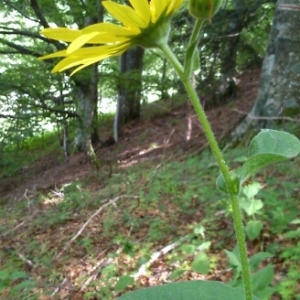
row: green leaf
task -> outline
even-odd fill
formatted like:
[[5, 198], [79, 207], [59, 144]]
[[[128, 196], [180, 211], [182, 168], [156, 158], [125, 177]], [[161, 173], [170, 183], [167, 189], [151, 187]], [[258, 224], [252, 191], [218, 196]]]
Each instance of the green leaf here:
[[31, 288], [35, 287], [35, 282], [34, 282], [31, 280], [27, 280], [23, 281], [19, 284], [13, 287], [12, 290], [14, 292], [20, 291], [21, 290], [25, 288], [29, 289], [33, 289]]
[[[245, 300], [244, 291], [240, 288], [233, 288], [224, 284], [219, 282], [207, 281], [186, 281], [184, 282], [179, 282], [153, 287], [131, 292], [123, 295], [117, 299], [122, 300], [213, 300]], [[257, 297], [253, 296], [253, 300], [259, 300]]]
[[0, 270], [0, 280], [5, 280], [9, 278], [9, 272], [6, 270]]
[[0, 292], [3, 288], [4, 289], [10, 286], [10, 283], [5, 281], [0, 281]]
[[[247, 178], [256, 173], [260, 169], [273, 163], [282, 161], [287, 159], [292, 158], [298, 155], [300, 151], [300, 142], [298, 138], [293, 135], [286, 132], [268, 129], [264, 129], [258, 134], [254, 137], [250, 144], [249, 149], [249, 157], [242, 167], [236, 170], [235, 173], [236, 178], [234, 178], [235, 182], [242, 184]], [[222, 191], [228, 194], [227, 187], [224, 180], [223, 175], [219, 175], [217, 179], [217, 187]], [[239, 187], [235, 189], [238, 193]]]
[[170, 277], [169, 275], [169, 280], [173, 280], [182, 275], [182, 274], [186, 271], [182, 269], [178, 269], [171, 273]]
[[250, 200], [245, 198], [241, 198], [239, 204], [240, 202], [240, 207], [250, 216], [258, 212], [263, 206], [263, 202], [260, 200]]
[[267, 287], [272, 282], [274, 275], [274, 269], [272, 265], [268, 265], [268, 266], [260, 270], [252, 275], [252, 281], [253, 293], [256, 293], [257, 291], [261, 291]]
[[239, 269], [237, 270], [241, 270], [241, 265], [239, 257], [232, 251], [229, 251], [225, 249], [226, 254], [229, 261], [229, 264], [233, 267]]
[[208, 250], [210, 248], [211, 242], [209, 241], [205, 242], [204, 242], [198, 246], [197, 245], [197, 250], [200, 251]]
[[196, 256], [196, 257], [192, 263], [191, 266], [192, 270], [198, 273], [203, 274], [207, 274], [209, 271], [210, 266], [210, 262], [208, 256], [204, 253], [200, 253], [200, 254]]
[[129, 285], [135, 284], [134, 283], [134, 278], [130, 277], [132, 276], [125, 275], [123, 276], [121, 276], [118, 281], [115, 287], [115, 289], [118, 293], [119, 292], [123, 290]]
[[260, 154], [269, 154], [280, 155], [286, 158], [290, 158], [294, 157], [298, 155], [300, 151], [300, 142], [298, 138], [293, 135], [286, 132], [268, 129], [263, 129], [260, 133], [255, 136], [251, 142], [249, 148], [249, 156], [251, 157]]
[[236, 171], [242, 183], [248, 178], [262, 168], [271, 164], [285, 160], [286, 158], [285, 156], [273, 154], [259, 154], [249, 158], [243, 166], [237, 170]]
[[[231, 180], [233, 181], [234, 187], [234, 194], [237, 195], [239, 194], [240, 188], [240, 181], [239, 177], [236, 172], [232, 171], [230, 173]], [[229, 194], [225, 180], [222, 174], [221, 174], [217, 177], [216, 184], [217, 188], [226, 194]]]
[[267, 252], [258, 252], [251, 257], [249, 261], [249, 264], [252, 270], [253, 270], [257, 269], [259, 265], [262, 261], [263, 260], [267, 258], [271, 258], [273, 255], [271, 253]]
[[22, 278], [27, 278], [27, 276], [25, 272], [21, 271], [17, 271], [13, 272], [10, 276], [11, 281], [12, 280], [16, 280]]
[[289, 224], [300, 224], [300, 218], [295, 218], [297, 219], [292, 220]]
[[195, 245], [191, 244], [183, 244], [180, 248], [182, 251], [188, 254], [191, 254], [195, 253], [196, 247]]
[[276, 288], [271, 287], [267, 287], [263, 289], [264, 290], [258, 291], [254, 294], [260, 299], [263, 300], [267, 300], [271, 299], [271, 296], [277, 291]]
[[244, 189], [242, 190], [243, 194], [247, 197], [246, 198], [250, 199], [255, 197], [260, 190], [261, 188], [261, 184], [258, 182], [254, 182], [250, 184], [242, 188]]
[[259, 235], [263, 227], [263, 225], [262, 221], [258, 221], [252, 220], [247, 223], [245, 230], [247, 236], [251, 241], [257, 238]]
[[205, 238], [205, 227], [203, 225], [199, 224], [198, 223], [194, 229], [194, 234], [199, 235], [203, 236], [201, 237], [204, 238]]

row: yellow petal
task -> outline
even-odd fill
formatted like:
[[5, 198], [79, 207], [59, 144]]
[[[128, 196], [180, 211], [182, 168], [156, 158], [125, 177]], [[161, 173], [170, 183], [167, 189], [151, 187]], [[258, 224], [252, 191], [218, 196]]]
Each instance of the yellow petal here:
[[104, 7], [108, 10], [109, 13], [126, 26], [130, 28], [146, 28], [148, 25], [132, 8], [126, 5], [121, 5], [114, 2], [107, 1], [103, 1], [102, 3]]
[[92, 63], [91, 64], [106, 58], [108, 57], [108, 54], [104, 54], [100, 55], [96, 55], [91, 58], [84, 58], [80, 59], [77, 57], [68, 57], [64, 59], [57, 64], [52, 71], [53, 73], [57, 72], [61, 72], [79, 65], [87, 64], [88, 62], [92, 61]]
[[147, 0], [129, 0], [133, 8], [140, 17], [144, 20], [146, 24], [150, 24], [149, 23], [151, 19], [150, 8]]
[[[60, 72], [73, 67], [80, 65], [84, 65], [83, 68], [94, 63], [109, 57], [119, 55], [126, 51], [129, 48], [130, 44], [126, 43], [122, 43], [122, 44], [107, 46], [81, 48], [71, 54], [57, 64], [51, 72]], [[77, 68], [75, 71], [78, 72]]]
[[151, 19], [153, 23], [156, 23], [166, 8], [167, 4], [168, 6], [167, 0], [151, 0], [150, 5], [151, 15]]
[[142, 31], [139, 28], [133, 29], [126, 28], [115, 24], [107, 23], [99, 23], [97, 24], [91, 25], [87, 27], [82, 30], [82, 33], [88, 33], [96, 31], [98, 32], [107, 33], [111, 35], [120, 36], [133, 36], [138, 34]]
[[170, 13], [174, 13], [181, 7], [183, 0], [174, 0], [173, 2], [172, 0], [172, 5], [170, 5], [168, 10], [168, 14]]
[[80, 35], [77, 39], [72, 42], [67, 49], [67, 54], [69, 54], [75, 51], [91, 40], [93, 38], [99, 35], [99, 33], [97, 32], [90, 32], [92, 33], [84, 34]]
[[38, 58], [40, 60], [50, 59], [52, 58], [63, 57], [67, 55], [66, 50], [62, 50], [62, 51], [55, 52], [51, 54], [46, 55]]
[[129, 41], [133, 38], [129, 37], [123, 36], [115, 36], [111, 34], [107, 33], [103, 33], [105, 34], [99, 34], [94, 38], [92, 38], [89, 42], [89, 43], [94, 44], [104, 44], [109, 43], [124, 42]]
[[174, 13], [179, 9], [183, 1], [184, 0], [151, 0], [150, 4], [151, 18], [152, 22], [155, 23], [159, 20], [160, 17], [166, 17], [173, 14]]
[[75, 30], [64, 28], [49, 28], [42, 30], [40, 33], [47, 37], [51, 39], [58, 40], [66, 41], [67, 42], [71, 42], [75, 40], [76, 38], [80, 36], [81, 32], [80, 30]]

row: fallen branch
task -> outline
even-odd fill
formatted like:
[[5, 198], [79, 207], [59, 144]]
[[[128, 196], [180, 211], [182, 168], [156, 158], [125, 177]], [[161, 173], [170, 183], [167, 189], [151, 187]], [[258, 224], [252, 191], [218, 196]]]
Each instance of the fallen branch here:
[[[83, 284], [81, 288], [80, 287], [80, 291], [84, 291], [87, 288], [91, 281], [92, 281], [96, 280], [100, 270], [102, 269], [113, 262], [116, 258], [117, 257], [113, 258], [110, 257], [110, 258], [103, 259], [96, 263], [94, 267], [89, 271], [87, 275], [90, 276]], [[119, 254], [121, 253], [122, 249], [118, 249], [116, 253]], [[106, 250], [102, 252], [104, 253], [107, 249]]]
[[108, 202], [103, 205], [92, 215], [87, 220], [80, 229], [70, 241], [65, 245], [61, 251], [61, 252], [56, 255], [55, 260], [58, 260], [62, 255], [70, 246], [81, 234], [87, 226], [92, 220], [94, 218], [99, 214], [103, 211], [102, 210], [111, 205], [115, 205], [117, 201], [118, 201], [122, 198], [138, 198], [137, 196], [133, 196], [121, 195], [123, 196], [119, 196], [113, 199], [109, 199]]
[[37, 212], [39, 212], [37, 209], [28, 219], [23, 221], [19, 224], [17, 225], [13, 228], [9, 230], [1, 235], [0, 234], [0, 239], [3, 238], [9, 234], [10, 234], [18, 229], [27, 223], [27, 221], [31, 219]]
[[23, 255], [20, 253], [16, 251], [16, 253], [21, 260], [33, 268], [36, 268], [37, 267], [32, 261], [28, 259]]
[[60, 290], [64, 289], [64, 286], [70, 281], [66, 278], [64, 278], [60, 285], [57, 287], [56, 287], [54, 291], [51, 295], [51, 297], [54, 297]]
[[291, 122], [300, 123], [300, 119], [288, 117], [281, 116], [277, 117], [260, 117], [252, 116], [245, 112], [241, 111], [237, 109], [234, 109], [232, 110], [240, 114], [247, 115], [248, 118], [252, 120], [270, 120], [270, 121], [274, 120], [274, 121], [278, 120], [282, 120]]
[[136, 279], [140, 277], [141, 276], [146, 275], [147, 271], [147, 268], [149, 268], [151, 264], [157, 260], [161, 255], [164, 255], [171, 251], [177, 247], [180, 246], [183, 241], [187, 240], [190, 236], [188, 235], [179, 239], [178, 241], [171, 244], [152, 254], [151, 257], [148, 262], [144, 263], [139, 269], [138, 272], [132, 275], [131, 276]]

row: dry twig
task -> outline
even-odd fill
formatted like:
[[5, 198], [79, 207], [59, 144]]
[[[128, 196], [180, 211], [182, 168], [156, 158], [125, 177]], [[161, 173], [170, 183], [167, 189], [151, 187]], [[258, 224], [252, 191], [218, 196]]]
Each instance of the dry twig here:
[[147, 268], [162, 255], [164, 255], [171, 251], [177, 247], [181, 245], [181, 244], [184, 240], [188, 239], [189, 236], [188, 235], [179, 239], [178, 241], [166, 246], [160, 250], [152, 254], [150, 259], [149, 260], [149, 261], [142, 265], [136, 273], [131, 276], [135, 278], [135, 279], [147, 273]]
[[[87, 275], [90, 276], [83, 284], [80, 290], [83, 291], [87, 288], [91, 281], [96, 280], [100, 270], [102, 269], [113, 262], [116, 258], [105, 258], [107, 259], [103, 259], [97, 262], [93, 268], [89, 271]], [[116, 253], [120, 255], [122, 248], [118, 249]]]
[[63, 248], [56, 256], [55, 259], [58, 260], [62, 255], [70, 246], [81, 234], [87, 226], [92, 220], [94, 218], [99, 214], [103, 211], [102, 210], [111, 205], [115, 205], [117, 201], [118, 201], [122, 198], [139, 198], [136, 196], [121, 195], [113, 199], [110, 199], [103, 205], [92, 215], [87, 220], [80, 229], [72, 238]]

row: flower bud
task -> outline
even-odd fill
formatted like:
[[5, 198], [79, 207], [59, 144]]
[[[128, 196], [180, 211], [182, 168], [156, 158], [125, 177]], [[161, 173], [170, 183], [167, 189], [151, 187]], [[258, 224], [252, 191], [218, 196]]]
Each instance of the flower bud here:
[[189, 3], [189, 11], [191, 15], [197, 19], [203, 20], [203, 21], [208, 19], [210, 21], [215, 13], [219, 10], [220, 6], [221, 6], [222, 0], [190, 0]]

